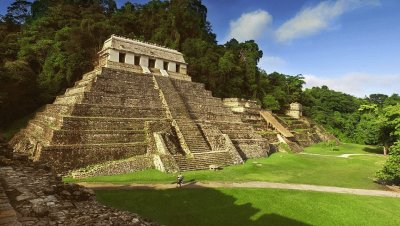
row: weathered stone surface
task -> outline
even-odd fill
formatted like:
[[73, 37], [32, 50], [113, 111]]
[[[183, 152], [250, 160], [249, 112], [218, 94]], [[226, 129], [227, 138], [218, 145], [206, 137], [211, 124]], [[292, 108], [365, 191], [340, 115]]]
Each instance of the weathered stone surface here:
[[117, 210], [112, 208], [106, 207], [96, 202], [95, 197], [95, 193], [90, 189], [74, 184], [65, 184], [56, 179], [54, 175], [43, 167], [30, 162], [10, 159], [13, 163], [9, 166], [0, 166], [0, 225], [87, 225], [157, 225], [154, 223], [143, 219], [136, 214]]
[[[254, 101], [235, 98], [225, 98], [223, 101], [226, 106], [230, 107], [233, 112], [241, 117], [242, 121], [252, 126], [261, 136], [269, 141], [271, 149], [277, 150], [277, 143], [284, 142], [288, 144], [292, 150], [292, 151], [299, 152], [305, 147], [318, 142], [330, 140], [336, 140], [336, 138], [325, 131], [322, 127], [310, 122], [307, 118], [303, 117], [301, 112], [302, 108], [300, 104], [296, 103], [291, 104], [291, 111], [290, 116], [279, 116], [269, 113], [282, 128], [290, 133], [291, 137], [285, 138], [285, 133], [276, 129], [276, 124], [275, 126], [260, 117], [260, 113], [261, 107]], [[242, 129], [236, 127], [228, 126], [226, 123], [221, 130], [235, 138], [233, 140], [240, 146], [251, 149], [246, 143], [239, 144], [241, 139], [246, 140], [248, 135], [240, 135]], [[280, 141], [278, 137], [280, 133], [283, 137]]]

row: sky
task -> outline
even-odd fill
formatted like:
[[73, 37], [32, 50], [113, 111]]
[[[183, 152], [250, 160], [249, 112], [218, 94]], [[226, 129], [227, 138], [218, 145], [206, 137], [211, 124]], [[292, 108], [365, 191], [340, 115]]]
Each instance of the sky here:
[[[400, 0], [326, 0], [322, 1], [312, 0], [203, 0], [203, 4], [208, 8], [208, 20], [212, 26], [213, 32], [217, 34], [217, 40], [220, 45], [233, 38], [243, 41], [252, 39], [256, 41], [263, 52], [263, 57], [259, 63], [259, 67], [270, 73], [274, 71], [291, 75], [301, 74], [305, 77], [306, 87], [326, 85], [332, 89], [344, 92], [360, 97], [374, 93], [381, 93], [389, 95], [400, 92]], [[0, 14], [4, 14], [6, 8], [12, 0], [0, 0]], [[148, 2], [145, 0], [133, 0], [130, 2], [143, 3]], [[128, 0], [116, 0], [119, 6]]]

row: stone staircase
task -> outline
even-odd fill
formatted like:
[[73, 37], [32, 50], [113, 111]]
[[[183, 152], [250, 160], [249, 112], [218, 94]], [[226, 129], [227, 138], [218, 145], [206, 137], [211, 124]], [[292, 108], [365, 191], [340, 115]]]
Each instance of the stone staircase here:
[[198, 153], [209, 152], [211, 151], [210, 147], [196, 124], [191, 120], [185, 120], [179, 119], [181, 120], [177, 120], [177, 122], [187, 144], [189, 148], [192, 153]]
[[212, 97], [212, 93], [204, 88], [204, 84], [197, 83], [180, 80], [172, 80], [173, 83], [176, 89], [180, 94], [185, 103], [190, 114], [195, 120], [201, 123], [217, 127], [222, 133], [227, 134], [244, 159], [250, 158], [267, 156], [269, 149], [268, 141], [259, 134], [257, 134], [251, 126], [242, 122], [241, 118], [233, 113], [230, 108], [224, 105], [221, 99]]
[[315, 130], [315, 125], [313, 125], [309, 122], [303, 117], [302, 119], [296, 119], [292, 117], [288, 116], [283, 116], [281, 115], [276, 118], [284, 125], [284, 126], [290, 130], [293, 135], [295, 142], [299, 144], [300, 146], [304, 147], [323, 141], [324, 139], [319, 137]]
[[173, 155], [174, 158], [180, 170], [184, 171], [189, 170], [207, 169], [211, 165], [226, 165], [233, 164], [232, 158], [227, 151], [221, 152], [216, 152], [212, 150], [204, 135], [198, 125], [193, 119], [193, 115], [188, 110], [188, 106], [183, 100], [181, 95], [177, 90], [174, 84], [175, 79], [157, 76], [155, 78], [159, 87], [162, 91], [168, 108], [171, 113], [172, 118], [176, 121], [177, 126], [190, 152], [190, 155]]
[[100, 71], [93, 71], [85, 74], [81, 80], [75, 83], [74, 87], [67, 89], [64, 95], [57, 97], [54, 103], [46, 106], [31, 120], [26, 128], [22, 130], [11, 140], [10, 144], [14, 146], [15, 151], [29, 153], [34, 161], [48, 161], [56, 170], [63, 171], [109, 161], [128, 158], [134, 156], [146, 155], [148, 147], [148, 139], [145, 127], [146, 122], [166, 120], [166, 114], [161, 102], [158, 91], [155, 87], [151, 77], [107, 68], [104, 68]]
[[200, 170], [209, 169], [210, 164], [211, 165], [224, 166], [228, 165], [232, 165], [232, 160], [227, 152], [206, 152], [202, 153], [194, 153], [192, 158], [187, 158], [186, 156], [180, 155], [174, 155], [174, 158], [178, 165], [179, 165], [180, 169], [186, 170]]

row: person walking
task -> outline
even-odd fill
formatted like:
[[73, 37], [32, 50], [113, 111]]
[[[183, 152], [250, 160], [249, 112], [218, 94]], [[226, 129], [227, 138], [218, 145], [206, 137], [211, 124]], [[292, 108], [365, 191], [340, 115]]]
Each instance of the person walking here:
[[179, 174], [177, 177], [177, 183], [179, 186], [180, 188], [182, 186], [184, 178], [182, 174]]

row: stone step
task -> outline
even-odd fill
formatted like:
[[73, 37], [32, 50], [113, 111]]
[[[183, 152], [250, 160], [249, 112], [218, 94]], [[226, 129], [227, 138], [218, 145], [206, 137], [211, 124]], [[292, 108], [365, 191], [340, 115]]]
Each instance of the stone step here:
[[231, 110], [229, 107], [222, 105], [222, 101], [218, 100], [206, 99], [206, 98], [203, 100], [194, 101], [191, 99], [189, 99], [185, 98], [185, 102], [190, 106], [193, 108], [205, 108], [212, 109], [216, 108], [217, 109], [221, 109], [231, 112]]
[[190, 131], [194, 131], [198, 130], [198, 127], [195, 125], [182, 125], [178, 123], [178, 125], [181, 130]]
[[196, 153], [201, 153], [210, 152], [211, 150], [210, 149], [202, 148], [190, 148], [191, 153], [195, 154]]
[[189, 147], [196, 148], [204, 148], [209, 149], [209, 147], [207, 143], [203, 142], [193, 142], [187, 141], [189, 142], [186, 142]]
[[212, 121], [224, 121], [229, 122], [227, 121], [234, 122], [241, 122], [240, 118], [237, 117], [233, 115], [222, 115], [204, 114], [191, 114], [194, 118], [195, 120]]
[[77, 103], [81, 103], [83, 98], [84, 98], [84, 92], [80, 93], [76, 93], [57, 96], [54, 102], [54, 104], [68, 105], [72, 105]]
[[233, 123], [217, 122], [213, 125], [215, 125], [222, 131], [238, 130], [245, 131], [251, 131], [253, 130], [253, 126], [251, 124], [245, 123]]
[[262, 136], [256, 133], [252, 132], [231, 132], [221, 131], [226, 134], [232, 139], [262, 139]]
[[175, 155], [174, 158], [176, 161], [181, 170], [188, 171], [188, 170], [192, 170], [209, 169], [209, 166], [212, 165], [224, 166], [227, 165], [232, 164], [232, 159], [229, 153], [227, 152], [206, 152], [208, 153], [204, 153], [194, 154], [193, 158], [185, 158], [185, 156]]
[[187, 139], [185, 136], [185, 140], [188, 145], [191, 145], [197, 147], [205, 147], [209, 148], [208, 144], [203, 137], [200, 137], [196, 139], [191, 138]]
[[195, 138], [197, 139], [192, 138], [189, 138], [185, 137], [185, 141], [189, 144], [200, 145], [207, 147], [208, 147], [208, 146], [203, 137]]
[[147, 143], [141, 142], [137, 143], [119, 143], [97, 144], [56, 145], [45, 146], [42, 150], [40, 161], [41, 160], [48, 162], [56, 170], [60, 172], [72, 169], [81, 168], [86, 166], [115, 160], [124, 159], [134, 156], [147, 154]]
[[95, 76], [92, 77], [80, 80], [76, 82], [75, 81], [74, 87], [84, 87], [92, 83], [96, 80]]
[[177, 91], [180, 92], [178, 93], [184, 97], [190, 96], [197, 97], [212, 97], [212, 92], [208, 90], [203, 89], [203, 90], [192, 89], [188, 89], [177, 87]]
[[91, 71], [87, 73], [82, 76], [82, 80], [85, 80], [92, 79], [100, 74], [100, 72], [95, 70]]
[[103, 68], [101, 74], [97, 77], [101, 79], [105, 78], [108, 79], [117, 80], [120, 82], [140, 82], [140, 81], [152, 83], [152, 77], [148, 75], [140, 73], [131, 72], [127, 71], [117, 70], [109, 68]]
[[110, 86], [115, 88], [117, 87], [137, 89], [143, 88], [148, 89], [155, 89], [155, 85], [152, 79], [149, 79], [147, 76], [144, 80], [139, 78], [144, 78], [141, 76], [135, 76], [134, 74], [133, 78], [138, 78], [134, 80], [122, 81], [118, 79], [113, 79], [101, 77], [96, 78], [94, 85], [99, 87]]
[[81, 93], [90, 91], [91, 89], [91, 85], [86, 85], [88, 86], [77, 87], [67, 88], [65, 94], [63, 95], [68, 96], [69, 96], [77, 94], [81, 94]]
[[90, 144], [113, 143], [123, 143], [144, 142], [146, 139], [146, 133], [142, 130], [137, 131], [127, 130], [53, 130], [53, 138], [51, 142], [52, 145], [82, 144]]
[[202, 90], [205, 89], [205, 85], [204, 83], [200, 83], [188, 81], [173, 79], [173, 83], [178, 86], [180, 87], [187, 88], [198, 89]]
[[214, 115], [224, 117], [232, 117], [240, 119], [239, 117], [235, 115], [231, 112], [227, 111], [224, 109], [220, 109], [216, 108], [212, 109], [204, 108], [197, 108], [189, 107], [189, 113], [200, 116], [203, 115]]
[[39, 141], [44, 144], [48, 144], [50, 141], [52, 135], [52, 131], [54, 131], [49, 127], [44, 125], [39, 122], [31, 120], [28, 124], [24, 131], [28, 136], [36, 138]]
[[105, 117], [138, 118], [165, 118], [166, 116], [165, 110], [162, 108], [152, 108], [132, 107], [112, 106], [100, 105], [78, 104], [74, 106], [73, 111], [70, 115], [73, 116], [84, 116], [101, 117]]
[[39, 121], [48, 125], [52, 125], [53, 127], [58, 128], [62, 123], [61, 116], [48, 113], [49, 112], [42, 111], [35, 114], [34, 120]]
[[266, 140], [262, 138], [258, 139], [231, 139], [233, 143], [249, 144], [255, 144], [266, 143]]
[[198, 139], [202, 137], [202, 133], [201, 132], [198, 128], [196, 129], [187, 130], [183, 128], [180, 127], [180, 129], [181, 131], [184, 136], [189, 138]]
[[159, 97], [158, 93], [155, 93], [143, 95], [131, 95], [133, 96], [125, 95], [115, 95], [106, 93], [94, 92], [85, 93], [84, 97], [80, 103], [92, 104], [109, 105], [117, 106], [136, 107], [134, 106], [141, 107], [162, 107], [162, 103]]
[[233, 114], [231, 110], [227, 107], [219, 104], [210, 105], [205, 103], [197, 102], [199, 103], [190, 102], [186, 102], [190, 107], [190, 109], [198, 111], [205, 111], [218, 112], [222, 112], [225, 114]]
[[207, 102], [213, 103], [218, 103], [222, 102], [221, 98], [210, 96], [204, 96], [206, 97], [191, 95], [189, 96], [183, 96], [183, 99], [190, 102], [202, 102], [206, 103]]
[[144, 96], [148, 94], [154, 93], [158, 94], [158, 90], [153, 87], [152, 84], [148, 84], [139, 86], [122, 86], [107, 84], [100, 84], [97, 82], [92, 85], [92, 86], [91, 90], [94, 91], [106, 93], [117, 94], [121, 93], [129, 95], [135, 95]]
[[155, 86], [154, 82], [151, 77], [147, 76], [137, 75], [131, 75], [125, 79], [102, 76], [98, 76], [96, 79], [96, 83], [100, 85], [104, 85], [109, 84], [114, 86], [135, 87], [139, 87], [143, 86], [148, 87], [155, 88]]
[[49, 115], [51, 115], [54, 117], [56, 117], [60, 115], [67, 115], [71, 113], [73, 109], [73, 106], [68, 105], [56, 104], [49, 104], [47, 105], [46, 105], [43, 111], [44, 112]]
[[[136, 118], [138, 119], [130, 118], [122, 118], [100, 117], [73, 117], [67, 116], [69, 117], [63, 117], [63, 123], [61, 129], [67, 130], [75, 129], [98, 130], [144, 130], [144, 122], [143, 118]], [[146, 118], [146, 121], [158, 121], [161, 119], [155, 118]]]

